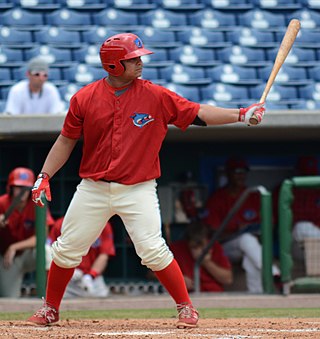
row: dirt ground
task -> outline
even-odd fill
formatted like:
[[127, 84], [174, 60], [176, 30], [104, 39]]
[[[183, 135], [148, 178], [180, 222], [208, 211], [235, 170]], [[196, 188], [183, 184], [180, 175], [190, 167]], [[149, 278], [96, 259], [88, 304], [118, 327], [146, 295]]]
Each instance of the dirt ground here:
[[201, 319], [198, 328], [186, 330], [177, 329], [174, 327], [175, 319], [151, 319], [100, 320], [83, 320], [79, 321], [71, 320], [64, 320], [55, 325], [48, 327], [41, 327], [35, 326], [24, 321], [4, 321], [0, 322], [0, 338], [24, 339], [40, 337], [45, 338], [69, 339], [74, 338], [129, 338], [135, 339], [146, 338], [153, 338], [157, 339], [166, 338], [182, 338], [186, 339], [191, 338], [229, 339], [258, 338], [273, 338], [278, 339], [301, 338], [320, 338], [320, 319], [287, 319], [240, 319]]

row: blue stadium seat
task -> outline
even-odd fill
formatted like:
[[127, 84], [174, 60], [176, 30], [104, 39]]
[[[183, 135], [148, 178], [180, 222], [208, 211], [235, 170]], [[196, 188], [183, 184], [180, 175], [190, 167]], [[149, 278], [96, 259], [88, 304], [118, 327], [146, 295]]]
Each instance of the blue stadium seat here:
[[265, 48], [275, 47], [278, 46], [278, 43], [274, 41], [274, 36], [272, 31], [259, 30], [254, 28], [245, 27], [241, 27], [227, 33], [228, 40], [237, 45], [252, 47]]
[[72, 61], [72, 57], [71, 52], [70, 50], [65, 48], [61, 49], [46, 45], [41, 45], [25, 51], [25, 55], [27, 60], [37, 56], [41, 56], [46, 59], [48, 63], [52, 64], [56, 64], [57, 63], [67, 65], [71, 63]]
[[254, 28], [259, 29], [268, 29], [272, 28], [273, 29], [277, 28], [278, 29], [286, 26], [286, 19], [284, 14], [278, 13], [276, 14], [266, 10], [254, 9], [242, 14], [238, 17], [240, 25]]
[[87, 26], [91, 25], [91, 18], [89, 13], [80, 12], [75, 10], [64, 8], [51, 12], [45, 14], [46, 23], [47, 25], [58, 26]]
[[128, 10], [137, 11], [145, 11], [155, 9], [158, 5], [151, 0], [110, 0], [108, 1], [110, 5], [115, 7], [115, 8]]
[[175, 38], [175, 33], [172, 31], [165, 30], [154, 28], [149, 26], [141, 29], [133, 30], [132, 32], [140, 37], [144, 44], [147, 44], [148, 46], [152, 46], [160, 48], [169, 48], [181, 46], [181, 43], [177, 42]]
[[40, 11], [44, 12], [45, 11], [53, 10], [57, 9], [61, 7], [60, 3], [56, 3], [56, 1], [54, 0], [13, 0], [15, 7], [20, 7], [26, 9]]
[[121, 27], [126, 28], [133, 27], [138, 25], [138, 14], [135, 12], [129, 12], [112, 8], [108, 8], [106, 9], [92, 14], [93, 23], [94, 25], [112, 27]]
[[162, 49], [150, 47], [147, 45], [145, 45], [146, 48], [151, 49], [154, 53], [154, 54], [145, 55], [141, 57], [145, 67], [160, 67], [167, 66], [174, 63], [173, 61], [170, 61], [168, 53], [166, 49]]
[[316, 82], [320, 82], [320, 66], [319, 64], [316, 66], [308, 68], [308, 71], [310, 79], [312, 79]]
[[67, 85], [59, 86], [58, 89], [62, 99], [64, 102], [69, 103], [69, 102], [71, 98], [77, 91], [81, 89], [82, 86], [72, 83], [68, 83]]
[[265, 66], [270, 64], [270, 60], [268, 63], [265, 59], [265, 52], [261, 49], [239, 46], [233, 46], [231, 47], [223, 48], [217, 52], [218, 59], [226, 63], [250, 66]]
[[204, 8], [205, 6], [201, 1], [193, 0], [156, 0], [156, 1], [162, 8], [170, 10], [174, 10], [185, 11], [190, 10], [194, 11], [199, 10]]
[[10, 81], [14, 79], [11, 79], [11, 74], [10, 69], [5, 67], [3, 69], [1, 66], [0, 71], [0, 82], [3, 83], [8, 83], [6, 82]]
[[287, 20], [289, 21], [292, 19], [299, 19], [301, 24], [301, 28], [304, 29], [318, 29], [320, 26], [320, 13], [314, 10], [312, 10], [304, 8], [305, 9], [297, 10], [299, 11], [290, 12], [287, 16]]
[[[306, 69], [303, 67], [295, 67], [284, 64], [280, 69], [278, 74], [275, 80], [275, 82], [281, 85], [281, 84], [288, 85], [304, 85], [308, 84], [312, 82], [312, 80], [308, 79]], [[267, 81], [271, 72], [273, 66], [266, 66], [268, 67], [261, 68], [258, 70], [259, 76], [262, 80]]]
[[197, 86], [190, 86], [182, 85], [178, 84], [168, 83], [165, 86], [165, 87], [183, 97], [187, 99], [195, 102], [199, 102], [200, 100], [199, 87]]
[[313, 100], [319, 102], [320, 102], [320, 83], [313, 83], [313, 84], [302, 86], [299, 89], [299, 97], [302, 99], [309, 100]]
[[4, 113], [5, 108], [6, 104], [6, 100], [0, 100], [0, 116], [3, 112]]
[[103, 0], [55, 0], [63, 6], [68, 8], [71, 9], [75, 9], [83, 11], [92, 11], [105, 9], [107, 5], [107, 1]]
[[[314, 49], [300, 48], [293, 46], [286, 59], [285, 63], [287, 64], [303, 66], [310, 66], [315, 65], [319, 62], [316, 61], [316, 55]], [[274, 48], [276, 49], [271, 49], [267, 51], [268, 60], [272, 61], [273, 62], [278, 52], [278, 48]]]
[[288, 11], [297, 10], [301, 8], [301, 3], [300, 5], [299, 1], [293, 0], [253, 0], [254, 4], [262, 9], [267, 9], [275, 11], [276, 10], [284, 11]]
[[235, 11], [239, 10], [243, 11], [244, 10], [248, 10], [253, 8], [253, 6], [250, 1], [244, 0], [204, 0], [204, 2], [207, 6], [220, 10], [224, 10], [231, 11], [229, 10]]
[[220, 63], [215, 60], [215, 56], [213, 50], [186, 45], [186, 46], [176, 48], [169, 50], [170, 60], [187, 65], [208, 66], [213, 66]]
[[182, 43], [194, 46], [211, 48], [218, 47], [226, 47], [231, 45], [230, 42], [226, 42], [224, 37], [224, 33], [221, 31], [215, 31], [203, 28], [191, 26], [187, 29], [176, 32], [178, 41], [182, 42]]
[[[295, 44], [296, 47], [303, 48], [320, 48], [320, 31], [318, 30], [301, 29], [299, 32], [294, 44]], [[277, 33], [277, 38], [279, 42], [283, 40], [284, 32], [279, 33]]]
[[298, 110], [319, 110], [320, 108], [320, 101], [310, 100], [299, 100], [299, 102], [291, 105], [291, 109]]
[[308, 8], [317, 10], [320, 9], [320, 1], [318, 0], [300, 0], [301, 4], [302, 4], [306, 7]]
[[98, 45], [84, 45], [84, 46], [78, 49], [74, 49], [73, 51], [74, 61], [76, 61], [79, 63], [85, 63], [91, 65], [96, 65], [100, 66], [101, 64], [100, 56], [99, 54], [100, 50], [100, 46]]
[[211, 9], [204, 9], [196, 12], [189, 15], [189, 20], [191, 25], [209, 29], [233, 29], [236, 25], [236, 16], [232, 13], [224, 13], [220, 11]]
[[7, 67], [18, 66], [22, 64], [24, 59], [23, 58], [23, 53], [21, 49], [16, 49], [5, 47], [0, 46], [0, 65], [6, 66]]
[[251, 67], [244, 67], [236, 65], [228, 64], [225, 64], [206, 69], [207, 75], [215, 82], [227, 83], [231, 84], [244, 85], [256, 85], [261, 84], [261, 80], [257, 76], [255, 68]]
[[44, 24], [44, 22], [43, 17], [41, 13], [34, 13], [28, 10], [26, 10], [22, 8], [14, 8], [4, 12], [0, 12], [0, 21], [1, 25], [8, 26], [18, 26], [22, 28], [26, 26], [30, 29], [35, 27], [33, 26], [40, 26]]
[[0, 26], [0, 44], [3, 45], [10, 45], [11, 47], [16, 46], [20, 48], [23, 47], [31, 47], [33, 46], [32, 37], [31, 31], [24, 30], [20, 30], [12, 27]]
[[81, 46], [80, 32], [76, 31], [70, 31], [60, 27], [49, 26], [45, 26], [45, 27], [38, 31], [34, 31], [35, 42], [42, 44], [47, 44], [59, 46], [77, 47]]
[[140, 14], [140, 23], [145, 26], [151, 26], [155, 28], [162, 29], [170, 29], [185, 27], [187, 24], [187, 18], [185, 13], [179, 13], [173, 12], [159, 8], [159, 9], [148, 11]]
[[7, 100], [8, 94], [12, 86], [15, 82], [14, 83], [6, 85], [2, 85], [0, 88], [1, 98], [3, 100]]
[[204, 69], [201, 67], [192, 67], [180, 64], [175, 64], [170, 66], [164, 67], [160, 69], [160, 77], [168, 82], [178, 84], [201, 85], [206, 85], [211, 83], [211, 79], [206, 77]]
[[[269, 93], [268, 96], [268, 102], [276, 102], [287, 103], [287, 104], [296, 102], [298, 99], [297, 88], [294, 86], [284, 86], [276, 84], [274, 84], [271, 88]], [[256, 100], [260, 98], [264, 90], [265, 86], [265, 84], [255, 86], [249, 89], [252, 100]]]
[[[244, 103], [243, 102], [242, 104], [237, 101], [236, 102], [232, 101], [218, 101], [211, 99], [203, 99], [205, 100], [201, 100], [200, 103], [205, 104], [206, 104], [219, 107], [228, 108], [238, 108], [243, 107]], [[247, 105], [248, 102], [245, 103]]]
[[213, 100], [221, 102], [236, 102], [239, 104], [248, 102], [249, 98], [248, 88], [245, 86], [237, 86], [228, 84], [216, 83], [217, 84], [212, 84], [201, 88], [202, 100]]
[[288, 103], [284, 103], [278, 102], [267, 101], [265, 105], [265, 106], [267, 112], [271, 110], [287, 110], [289, 109], [289, 105]]
[[96, 67], [89, 65], [83, 64], [79, 64], [74, 66], [68, 67], [63, 69], [63, 78], [69, 82], [80, 84], [87, 84], [99, 79], [101, 79], [107, 76], [107, 72], [103, 69], [100, 67]]
[[100, 44], [100, 45], [109, 37], [119, 33], [119, 32], [115, 30], [111, 30], [103, 26], [92, 26], [87, 29], [81, 32], [82, 40], [82, 42], [89, 44]]
[[158, 69], [157, 67], [147, 67], [143, 69], [142, 75], [142, 79], [150, 80], [151, 81], [158, 84], [165, 84], [166, 82], [159, 76]]

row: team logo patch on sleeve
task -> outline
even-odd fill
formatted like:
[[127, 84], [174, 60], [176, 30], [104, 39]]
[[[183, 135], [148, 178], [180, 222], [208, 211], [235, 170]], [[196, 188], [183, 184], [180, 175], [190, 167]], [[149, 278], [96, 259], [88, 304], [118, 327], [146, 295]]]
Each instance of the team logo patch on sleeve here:
[[130, 116], [133, 120], [133, 124], [136, 126], [141, 128], [152, 121], [154, 121], [154, 117], [153, 119], [149, 114], [143, 113], [134, 113], [134, 115]]

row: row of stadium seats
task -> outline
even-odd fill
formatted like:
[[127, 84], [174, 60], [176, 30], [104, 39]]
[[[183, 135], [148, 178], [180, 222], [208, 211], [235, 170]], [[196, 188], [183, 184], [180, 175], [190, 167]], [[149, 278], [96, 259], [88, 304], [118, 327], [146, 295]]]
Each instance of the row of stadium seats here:
[[[170, 31], [163, 29], [157, 29], [149, 26], [145, 26], [136, 30], [131, 28], [127, 30], [139, 36], [145, 44], [163, 48], [167, 48], [176, 47], [188, 44], [195, 46], [210, 48], [224, 47], [236, 45], [259, 48], [265, 48], [278, 47], [285, 33], [285, 28], [275, 32], [245, 27], [239, 27], [232, 30], [226, 31], [202, 28], [190, 26], [186, 29], [182, 29], [178, 31]], [[97, 26], [93, 25], [84, 30], [71, 30], [58, 26], [42, 26], [32, 30], [23, 30], [9, 26], [0, 26], [0, 41], [1, 45], [9, 47], [16, 44], [21, 46], [35, 44], [48, 44], [56, 46], [60, 44], [71, 44], [73, 45], [81, 43], [90, 44], [101, 44], [107, 36], [110, 36], [120, 32], [119, 30], [107, 29], [103, 26]], [[315, 29], [311, 30], [301, 29], [295, 43], [296, 47], [318, 48], [320, 45], [320, 29]]]
[[286, 13], [275, 13], [269, 10], [263, 9], [254, 9], [235, 14], [231, 12], [225, 13], [221, 11], [212, 9], [206, 9], [188, 12], [177, 12], [160, 8], [143, 12], [126, 11], [113, 8], [109, 8], [94, 12], [90, 12], [64, 8], [52, 11], [42, 12], [29, 10], [21, 8], [15, 8], [0, 12], [0, 23], [4, 26], [27, 26], [27, 28], [44, 25], [78, 27], [84, 29], [85, 26], [95, 25], [106, 26], [151, 26], [157, 28], [175, 29], [191, 25], [206, 28], [215, 29], [220, 28], [225, 29], [232, 28], [236, 26], [249, 27], [260, 29], [275, 29], [285, 27], [292, 18], [299, 19], [303, 28], [310, 29], [318, 28], [320, 24], [320, 15], [319, 11], [304, 8]]
[[158, 7], [177, 10], [191, 10], [202, 9], [206, 7], [217, 8], [221, 10], [240, 10], [253, 8], [255, 6], [262, 8], [271, 8], [276, 10], [291, 9], [297, 9], [306, 6], [312, 8], [320, 8], [319, 0], [12, 0], [2, 0], [2, 8], [10, 8], [14, 6], [18, 6], [30, 8], [36, 7], [44, 10], [49, 9], [55, 9], [63, 7], [89, 9], [101, 9], [110, 6], [117, 8], [122, 8], [134, 10], [144, 10], [153, 9]]

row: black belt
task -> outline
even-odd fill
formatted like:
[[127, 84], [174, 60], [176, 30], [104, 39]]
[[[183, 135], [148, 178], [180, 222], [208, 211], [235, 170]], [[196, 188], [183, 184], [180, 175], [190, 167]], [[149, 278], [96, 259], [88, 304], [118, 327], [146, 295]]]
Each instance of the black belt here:
[[101, 181], [109, 183], [113, 182], [115, 181], [112, 181], [104, 179], [99, 179], [99, 181]]

